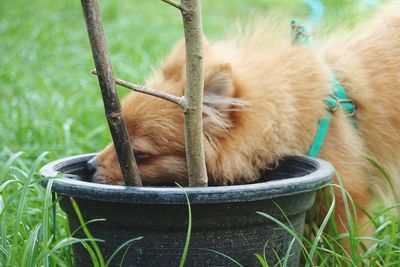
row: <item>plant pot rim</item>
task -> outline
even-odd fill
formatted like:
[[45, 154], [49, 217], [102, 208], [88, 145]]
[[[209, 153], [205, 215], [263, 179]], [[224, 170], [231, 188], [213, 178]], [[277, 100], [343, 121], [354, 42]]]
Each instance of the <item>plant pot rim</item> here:
[[83, 170], [83, 163], [97, 154], [95, 153], [86, 154], [68, 157], [53, 161], [47, 164], [40, 169], [40, 174], [43, 179], [43, 185], [47, 186], [48, 180], [53, 178], [52, 191], [66, 196], [70, 196], [78, 198], [111, 202], [117, 202], [141, 204], [187, 204], [186, 196], [187, 194], [191, 204], [199, 204], [256, 201], [259, 200], [271, 199], [315, 191], [320, 188], [329, 183], [332, 179], [334, 170], [331, 164], [323, 160], [306, 156], [289, 156], [286, 160], [292, 160], [309, 166], [316, 169], [310, 173], [303, 176], [255, 183], [251, 184], [220, 186], [198, 187], [164, 187], [160, 186], [156, 187], [151, 186], [137, 187], [115, 185], [99, 184], [61, 176], [60, 170], [73, 165], [76, 171]]

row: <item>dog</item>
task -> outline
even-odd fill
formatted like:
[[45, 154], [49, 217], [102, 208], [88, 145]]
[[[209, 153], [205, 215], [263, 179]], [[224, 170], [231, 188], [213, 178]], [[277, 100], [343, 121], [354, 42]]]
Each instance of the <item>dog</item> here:
[[[338, 34], [312, 46], [290, 45], [290, 28], [286, 31], [270, 23], [260, 23], [249, 30], [242, 31], [233, 38], [217, 42], [204, 42], [204, 67], [205, 71], [203, 117], [205, 156], [210, 185], [224, 185], [250, 183], [258, 179], [261, 170], [275, 166], [278, 161], [287, 155], [307, 154], [315, 137], [319, 121], [328, 113], [324, 99], [332, 93], [330, 72], [335, 74], [349, 97], [357, 103], [356, 126], [340, 107], [335, 111], [322, 147], [318, 156], [332, 163], [339, 174], [345, 188], [359, 205], [368, 208], [374, 193], [374, 187], [384, 188], [383, 179], [368, 165], [365, 156], [369, 155], [384, 165], [396, 181], [396, 189], [400, 188], [400, 5], [398, 1], [379, 13], [378, 17], [362, 27], [345, 34]], [[182, 112], [177, 105], [148, 95], [132, 93], [123, 98], [122, 108], [131, 142], [143, 183], [149, 185], [188, 184], [184, 144], [184, 121]], [[145, 86], [178, 96], [183, 96], [185, 85], [185, 56], [184, 41], [175, 46], [156, 72], [146, 82]], [[111, 143], [95, 157], [96, 171], [92, 178], [94, 182], [120, 185], [124, 183], [114, 147]], [[337, 216], [342, 219], [346, 219], [341, 192], [336, 190]], [[359, 224], [365, 223], [366, 216], [358, 211]]]

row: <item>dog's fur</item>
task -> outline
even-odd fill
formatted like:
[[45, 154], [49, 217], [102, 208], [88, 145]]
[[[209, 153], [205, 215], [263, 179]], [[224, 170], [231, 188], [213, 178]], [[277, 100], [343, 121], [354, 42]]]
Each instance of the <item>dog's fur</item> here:
[[[313, 47], [290, 46], [290, 31], [272, 30], [273, 26], [262, 24], [231, 39], [215, 43], [205, 43], [205, 94], [203, 123], [206, 161], [210, 184], [219, 185], [245, 183], [257, 180], [261, 169], [271, 167], [286, 154], [306, 154], [315, 136], [318, 122], [327, 113], [323, 99], [332, 93], [327, 68], [335, 73], [351, 99], [357, 103], [357, 129], [340, 108], [335, 112], [326, 138], [319, 156], [332, 163], [342, 178], [344, 186], [359, 205], [367, 207], [371, 197], [372, 186], [383, 180], [373, 173], [366, 162], [365, 155], [370, 155], [385, 166], [396, 180], [398, 190], [400, 177], [400, 6], [398, 2], [382, 12], [378, 19], [363, 27], [356, 35], [354, 31], [347, 36], [337, 36]], [[150, 185], [179, 183], [186, 184], [187, 173], [184, 148], [183, 117], [180, 108], [169, 102], [133, 92], [125, 98], [122, 104], [123, 111], [144, 184]], [[183, 95], [185, 82], [185, 64], [184, 45], [181, 41], [175, 47], [157, 72], [148, 81], [146, 86], [179, 96]], [[96, 157], [97, 171], [93, 178], [96, 183], [124, 184], [112, 143]], [[339, 217], [344, 217], [340, 202], [342, 197], [338, 194]]]

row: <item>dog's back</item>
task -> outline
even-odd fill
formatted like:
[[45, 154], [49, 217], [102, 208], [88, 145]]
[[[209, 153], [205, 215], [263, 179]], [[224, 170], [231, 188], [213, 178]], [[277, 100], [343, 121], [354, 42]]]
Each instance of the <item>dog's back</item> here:
[[[324, 60], [334, 72], [338, 75], [350, 98], [354, 99], [357, 104], [357, 134], [362, 141], [365, 148], [365, 154], [373, 157], [388, 170], [395, 182], [395, 192], [400, 188], [400, 55], [400, 3], [396, 2], [384, 8], [373, 22], [365, 25], [360, 33], [354, 32], [344, 38], [332, 39], [320, 50]], [[372, 178], [368, 182], [374, 184], [378, 181], [382, 188], [383, 179], [368, 175]]]

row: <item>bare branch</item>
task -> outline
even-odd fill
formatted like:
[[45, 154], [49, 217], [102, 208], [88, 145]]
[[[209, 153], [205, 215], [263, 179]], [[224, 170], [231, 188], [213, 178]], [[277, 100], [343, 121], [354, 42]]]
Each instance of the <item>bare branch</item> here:
[[181, 3], [176, 2], [172, 0], [160, 0], [162, 1], [176, 8], [177, 8], [182, 11], [186, 11], [186, 10]]
[[102, 95], [106, 116], [117, 153], [124, 180], [126, 185], [131, 185], [142, 186], [138, 168], [131, 147], [126, 127], [121, 110], [121, 108], [117, 93], [115, 89], [115, 83], [108, 52], [98, 6], [97, 0], [81, 0], [82, 7], [91, 46], [93, 57], [98, 74], [98, 79]]
[[[163, 99], [167, 101], [169, 101], [178, 105], [183, 109], [185, 109], [185, 103], [183, 97], [179, 97], [169, 94], [156, 90], [144, 87], [144, 86], [137, 85], [126, 81], [121, 79], [115, 78], [115, 83], [121, 86], [134, 91], [137, 92], [146, 94]], [[96, 69], [92, 69], [91, 72], [92, 74], [97, 75]]]
[[[203, 140], [202, 117], [202, 110], [204, 79], [203, 58], [203, 40], [201, 14], [200, 0], [181, 0], [180, 4], [172, 0], [161, 0], [181, 10], [183, 20], [185, 36], [186, 60], [186, 80], [185, 95], [181, 97], [172, 96], [158, 91], [131, 84], [125, 81], [114, 78], [108, 56], [96, 0], [81, 0], [84, 12], [92, 48], [93, 55], [98, 73], [98, 77], [104, 100], [111, 130], [113, 129], [114, 121], [121, 123], [122, 114], [120, 110], [118, 99], [112, 98], [117, 101], [119, 110], [108, 110], [107, 105], [113, 106], [106, 99], [109, 93], [116, 97], [115, 86], [116, 82], [123, 86], [136, 91], [153, 95], [180, 105], [183, 109], [185, 121], [185, 138], [186, 154], [188, 170], [189, 186], [208, 186], [208, 180], [205, 161]], [[97, 14], [85, 14], [93, 8], [92, 4], [97, 8]], [[99, 52], [95, 46], [96, 42], [100, 42], [104, 51]], [[101, 86], [105, 81], [110, 88], [110, 92], [107, 91], [107, 86]], [[120, 152], [116, 146], [118, 155], [124, 155], [125, 150]], [[120, 158], [121, 169], [124, 172], [121, 159]], [[101, 36], [100, 40], [95, 39], [97, 35]], [[127, 181], [128, 177], [124, 174], [124, 179]], [[92, 18], [95, 22], [89, 23]], [[121, 135], [120, 139], [125, 139]], [[130, 148], [128, 139], [128, 148]], [[114, 142], [116, 140], [113, 135]]]
[[200, 186], [204, 187], [208, 185], [208, 180], [205, 161], [203, 139], [202, 116], [203, 89], [204, 85], [203, 52], [203, 36], [202, 29], [201, 8], [199, 0], [182, 0], [182, 5], [188, 9], [180, 13], [182, 13], [185, 36], [186, 60], [186, 87], [184, 99], [187, 103], [187, 109], [184, 110], [185, 124], [185, 137], [186, 153], [189, 181], [189, 186]]

